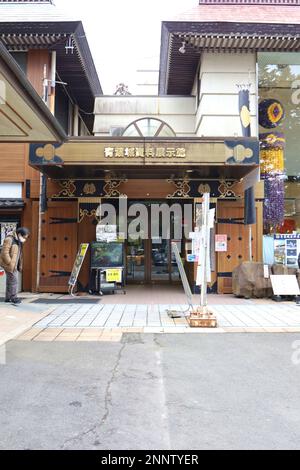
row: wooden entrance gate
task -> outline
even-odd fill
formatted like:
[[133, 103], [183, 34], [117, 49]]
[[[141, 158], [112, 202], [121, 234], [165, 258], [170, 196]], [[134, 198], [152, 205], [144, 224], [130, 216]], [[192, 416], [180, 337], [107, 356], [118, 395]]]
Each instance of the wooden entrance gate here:
[[68, 292], [68, 282], [72, 269], [76, 255], [78, 246], [77, 241], [77, 204], [72, 202], [60, 202], [56, 203], [50, 203], [47, 212], [42, 216], [41, 251], [40, 278], [40, 292], [64, 293]]
[[[232, 271], [241, 263], [245, 261], [250, 261], [249, 256], [249, 227], [244, 225], [244, 201], [218, 201], [218, 217], [217, 233], [227, 235], [228, 245], [228, 252], [218, 254], [218, 294], [232, 294]], [[257, 219], [257, 224], [252, 226], [252, 261], [261, 261], [262, 257], [262, 250], [263, 228], [262, 224], [263, 218], [262, 214], [263, 210], [262, 203], [256, 203]]]

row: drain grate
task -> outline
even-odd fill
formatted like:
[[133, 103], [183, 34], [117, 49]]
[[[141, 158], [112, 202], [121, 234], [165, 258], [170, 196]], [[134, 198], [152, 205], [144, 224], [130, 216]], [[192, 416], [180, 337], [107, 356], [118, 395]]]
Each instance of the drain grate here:
[[38, 299], [30, 303], [33, 304], [48, 304], [52, 305], [77, 304], [89, 304], [93, 305], [101, 303], [101, 299], [84, 299], [80, 298], [76, 299], [72, 298], [67, 298], [69, 299]]

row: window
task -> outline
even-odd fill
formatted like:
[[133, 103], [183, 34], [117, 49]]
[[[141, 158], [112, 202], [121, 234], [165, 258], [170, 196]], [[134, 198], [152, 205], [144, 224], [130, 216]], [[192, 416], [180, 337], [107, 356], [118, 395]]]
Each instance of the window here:
[[176, 135], [170, 126], [164, 122], [158, 119], [150, 118], [143, 118], [136, 121], [129, 125], [125, 130], [123, 134], [124, 137], [175, 137]]
[[[273, 131], [280, 132], [284, 134], [286, 140], [285, 159], [285, 169], [287, 176], [298, 176], [300, 172], [299, 137], [300, 135], [300, 113], [299, 98], [300, 94], [299, 90], [300, 86], [300, 53], [258, 53], [259, 79], [259, 100], [274, 99], [279, 101], [282, 105], [285, 111], [285, 117]], [[269, 132], [261, 127], [260, 133]]]

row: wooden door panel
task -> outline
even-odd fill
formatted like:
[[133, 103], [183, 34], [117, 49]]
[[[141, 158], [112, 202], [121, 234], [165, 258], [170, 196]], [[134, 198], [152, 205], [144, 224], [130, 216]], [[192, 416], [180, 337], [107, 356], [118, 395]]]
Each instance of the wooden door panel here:
[[40, 271], [41, 275], [40, 282], [40, 292], [68, 292], [68, 282], [77, 252], [77, 203], [52, 203], [49, 207], [46, 213], [42, 217], [41, 266]]
[[[85, 217], [78, 226], [78, 246], [83, 243], [88, 243], [90, 244], [96, 240], [96, 229], [95, 220], [92, 218]], [[90, 262], [91, 253], [90, 249], [86, 256], [79, 275], [78, 280], [78, 290], [89, 291], [90, 267], [91, 263]]]
[[[218, 210], [218, 220], [217, 233], [227, 235], [228, 237], [228, 252], [218, 254], [218, 293], [223, 294], [232, 294], [232, 271], [243, 262], [250, 261], [249, 245], [250, 233], [250, 227], [244, 225], [244, 206], [242, 201], [225, 201], [219, 203]], [[258, 223], [252, 227], [252, 261], [259, 261], [261, 256], [262, 233], [260, 204], [257, 204], [257, 219]]]

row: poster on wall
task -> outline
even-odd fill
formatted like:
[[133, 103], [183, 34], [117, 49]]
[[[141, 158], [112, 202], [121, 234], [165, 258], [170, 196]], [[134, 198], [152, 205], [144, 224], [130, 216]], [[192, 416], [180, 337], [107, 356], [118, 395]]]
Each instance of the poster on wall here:
[[97, 242], [106, 242], [108, 243], [117, 241], [118, 237], [117, 236], [117, 226], [115, 225], [104, 225], [98, 224], [96, 230], [96, 238]]
[[218, 252], [227, 252], [228, 250], [228, 239], [227, 235], [216, 235], [215, 238], [215, 251]]
[[201, 232], [196, 232], [193, 234], [192, 243], [192, 255], [193, 255], [196, 262], [200, 261], [199, 260], [200, 255], [202, 246], [202, 232], [200, 231]]
[[17, 223], [15, 222], [1, 222], [0, 225], [1, 229], [0, 236], [0, 246], [2, 246], [4, 241], [7, 236], [11, 234], [17, 230]]
[[300, 234], [291, 235], [287, 234], [288, 235], [274, 235], [274, 252], [275, 264], [279, 265], [283, 265], [292, 268], [298, 268], [298, 260], [300, 253]]

